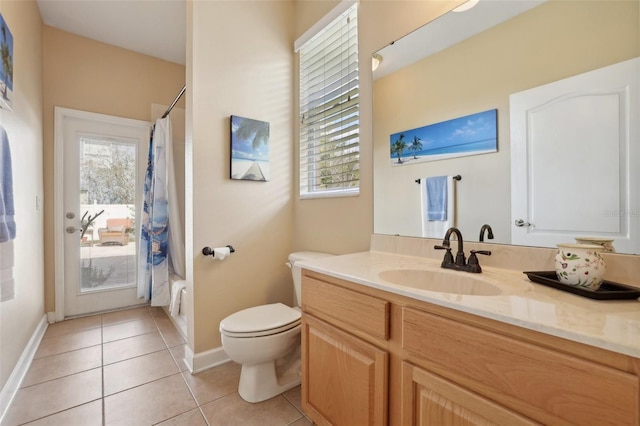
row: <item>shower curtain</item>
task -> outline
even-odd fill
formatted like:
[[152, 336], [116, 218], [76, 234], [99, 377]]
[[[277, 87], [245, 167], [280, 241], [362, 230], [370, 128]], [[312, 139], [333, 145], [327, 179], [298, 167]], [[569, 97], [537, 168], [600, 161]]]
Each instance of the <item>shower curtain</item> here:
[[4, 128], [0, 125], [0, 302], [4, 302], [15, 298], [15, 286], [16, 282], [13, 274], [14, 264], [14, 241], [16, 237], [16, 230], [12, 163], [10, 150], [10, 146], [7, 134]]
[[144, 184], [143, 200], [139, 236], [140, 245], [138, 275], [138, 297], [151, 302], [151, 306], [168, 306], [170, 302], [170, 294], [169, 275], [170, 271], [184, 278], [184, 246], [177, 202], [175, 195], [175, 174], [173, 161], [172, 138], [170, 117], [157, 119], [152, 131], [149, 147], [148, 161]]

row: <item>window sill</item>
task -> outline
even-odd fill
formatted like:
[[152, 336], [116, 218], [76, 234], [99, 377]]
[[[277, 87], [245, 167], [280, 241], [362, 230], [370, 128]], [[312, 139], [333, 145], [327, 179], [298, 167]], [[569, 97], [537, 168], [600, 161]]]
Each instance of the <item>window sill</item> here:
[[353, 189], [345, 190], [327, 191], [311, 193], [300, 194], [299, 197], [300, 200], [313, 199], [332, 198], [353, 197], [359, 196], [359, 188], [355, 188]]

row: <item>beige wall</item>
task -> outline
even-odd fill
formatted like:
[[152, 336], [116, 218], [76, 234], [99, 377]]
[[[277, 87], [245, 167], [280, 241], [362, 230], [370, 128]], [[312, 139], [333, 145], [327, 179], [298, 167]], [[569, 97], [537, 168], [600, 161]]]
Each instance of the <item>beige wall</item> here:
[[[294, 250], [324, 251], [338, 254], [367, 250], [372, 227], [371, 74], [366, 68], [361, 73], [361, 188], [359, 197], [298, 200], [295, 155], [297, 120], [296, 77], [292, 42], [335, 6], [336, 1], [256, 2], [207, 2], [189, 1], [187, 11], [187, 85], [190, 90], [187, 102], [187, 159], [186, 226], [188, 279], [194, 316], [189, 323], [189, 344], [196, 355], [221, 346], [218, 323], [226, 316], [242, 308], [278, 301], [292, 303], [291, 272], [284, 266], [288, 253]], [[371, 2], [362, 2], [360, 9], [360, 61], [369, 64], [371, 52], [425, 22], [424, 16], [436, 16], [447, 7], [443, 2]], [[271, 122], [271, 181], [266, 183], [229, 181], [229, 116], [233, 114]], [[238, 251], [224, 262], [217, 262], [201, 255], [201, 247], [232, 244]]]
[[[374, 230], [378, 233], [421, 236], [420, 208], [419, 186], [414, 183], [415, 178], [451, 174], [462, 174], [462, 181], [456, 184], [457, 206], [456, 224], [468, 240], [476, 239], [483, 222], [492, 225], [497, 242], [507, 243], [511, 242], [509, 94], [513, 93], [639, 56], [640, 48], [638, 29], [638, 2], [576, 2], [552, 1], [468, 40], [375, 82], [375, 151], [374, 155], [375, 187]], [[389, 135], [402, 131], [494, 108], [498, 109], [498, 153], [393, 167], [389, 159]]]
[[[369, 67], [372, 53], [460, 3], [461, 2], [423, 1], [388, 1], [362, 0], [359, 7], [359, 63], [364, 64], [360, 69], [360, 164], [361, 170], [360, 195], [355, 197], [303, 200], [298, 199], [298, 182], [294, 181], [294, 204], [295, 212], [294, 235], [294, 249], [299, 250], [316, 250], [339, 254], [368, 250], [370, 236], [373, 231], [373, 149], [372, 90], [371, 72]], [[296, 1], [296, 39], [339, 2], [333, 1]]]
[[71, 34], [49, 26], [44, 26], [43, 32], [44, 92], [44, 146], [45, 206], [45, 286], [46, 312], [55, 311], [54, 254], [53, 225], [54, 209], [53, 203], [54, 113], [55, 106], [141, 120], [151, 121], [152, 103], [169, 105], [185, 84], [185, 66], [154, 58]]
[[[292, 303], [292, 284], [290, 270], [285, 266], [292, 244], [293, 201], [291, 188], [293, 177], [293, 136], [292, 132], [293, 76], [292, 36], [293, 2], [285, 1], [220, 1], [212, 2], [194, 1], [187, 4], [187, 35], [188, 43], [187, 66], [187, 139], [186, 143], [187, 171], [186, 208], [188, 288], [194, 308], [188, 335], [189, 344], [196, 354], [221, 346], [218, 328], [220, 320], [239, 309], [272, 302]], [[270, 122], [270, 161], [271, 179], [267, 182], [229, 180], [230, 132], [229, 118], [232, 114]], [[221, 262], [201, 255], [204, 246], [221, 246], [232, 244], [237, 252]]]
[[43, 238], [43, 212], [42, 208], [43, 188], [42, 164], [43, 160], [42, 137], [42, 22], [35, 2], [0, 0], [0, 10], [13, 36], [14, 42], [14, 88], [13, 111], [0, 110], [0, 123], [8, 134], [12, 158], [14, 199], [16, 214], [16, 238], [14, 242], [14, 254], [15, 258], [13, 274], [16, 281], [16, 297], [12, 300], [0, 303], [0, 390], [5, 384], [38, 324], [44, 318], [44, 300], [43, 293], [44, 271], [42, 242]]

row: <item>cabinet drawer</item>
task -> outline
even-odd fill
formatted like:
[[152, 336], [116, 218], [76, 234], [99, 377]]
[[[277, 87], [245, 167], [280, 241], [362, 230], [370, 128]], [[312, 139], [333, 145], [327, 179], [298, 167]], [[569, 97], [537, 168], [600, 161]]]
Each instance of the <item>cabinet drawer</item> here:
[[389, 339], [389, 318], [390, 302], [343, 288], [309, 276], [304, 276], [302, 288], [302, 310], [337, 325], [361, 331], [371, 336], [385, 340]]
[[530, 416], [579, 424], [593, 424], [638, 425], [639, 379], [633, 375], [567, 354], [557, 352], [509, 337], [410, 308], [404, 308], [402, 323], [402, 348], [417, 355], [443, 374], [449, 374], [467, 387], [488, 394], [494, 399], [502, 399], [505, 404], [518, 407], [520, 412], [528, 411]]

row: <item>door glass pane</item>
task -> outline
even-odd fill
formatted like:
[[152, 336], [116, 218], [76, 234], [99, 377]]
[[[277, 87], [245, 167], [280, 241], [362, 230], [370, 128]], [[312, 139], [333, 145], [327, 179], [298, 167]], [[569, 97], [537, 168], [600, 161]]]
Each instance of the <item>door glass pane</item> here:
[[135, 235], [136, 211], [135, 207], [136, 193], [136, 156], [137, 150], [136, 141], [91, 135], [80, 136], [80, 215], [82, 231], [79, 232], [81, 240], [80, 261], [80, 291], [84, 292], [136, 285], [136, 246]]

